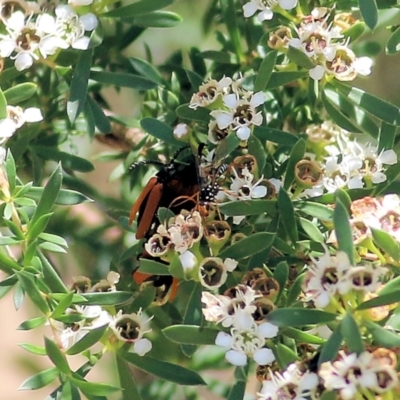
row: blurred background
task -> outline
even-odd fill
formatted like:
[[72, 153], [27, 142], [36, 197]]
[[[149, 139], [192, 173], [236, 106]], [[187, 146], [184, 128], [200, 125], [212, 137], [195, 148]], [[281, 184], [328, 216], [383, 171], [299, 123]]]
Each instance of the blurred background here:
[[[48, 387], [34, 392], [18, 391], [18, 388], [27, 377], [51, 366], [49, 359], [28, 353], [19, 346], [20, 342], [43, 345], [43, 335], [52, 335], [48, 328], [44, 327], [30, 331], [16, 330], [20, 323], [30, 318], [38, 316], [34, 314], [29, 299], [25, 299], [21, 308], [16, 313], [13, 300], [13, 293], [8, 293], [0, 302], [0, 315], [2, 323], [0, 346], [0, 400], [37, 400], [46, 398], [50, 391]], [[60, 211], [68, 214], [70, 223], [87, 228], [68, 240], [72, 255], [57, 256], [57, 264], [62, 266], [61, 274], [68, 284], [72, 283], [72, 276], [83, 274], [104, 278], [111, 262], [107, 248], [111, 246], [121, 246], [121, 233], [111, 225], [101, 232], [98, 240], [93, 240], [91, 249], [85, 248], [78, 240], [89, 236], [99, 227], [105, 226], [105, 210], [95, 204], [84, 204], [67, 211]], [[168, 9], [182, 15], [183, 21], [177, 27], [166, 29], [150, 28], [125, 51], [133, 57], [146, 58], [145, 44], [151, 49], [156, 65], [162, 63], [176, 50], [189, 50], [193, 45], [203, 50], [217, 49], [216, 41], [212, 34], [204, 35], [201, 25], [201, 19], [210, 1], [181, 0]], [[372, 33], [366, 33], [360, 42], [353, 47], [357, 55], [372, 55], [375, 60], [372, 75], [368, 78], [359, 79], [354, 84], [388, 101], [400, 105], [398, 70], [400, 66], [400, 56], [385, 56], [384, 51], [384, 44], [391, 33], [383, 27], [398, 22], [399, 12], [391, 10], [381, 16], [380, 28]], [[98, 192], [116, 199], [120, 196], [120, 180], [110, 181], [109, 177], [121, 162], [117, 161], [107, 162], [96, 160], [98, 154], [110, 151], [109, 147], [96, 141], [90, 143], [86, 138], [76, 137], [74, 144], [80, 156], [86, 157], [92, 161], [96, 170], [80, 177], [95, 187]], [[108, 100], [111, 111], [123, 116], [134, 118], [138, 116], [140, 108], [140, 96], [134, 90], [126, 89], [117, 90], [111, 87], [104, 90], [104, 95]], [[106, 356], [95, 369], [95, 376], [91, 374], [89, 378], [93, 381], [115, 382], [113, 375], [113, 365]], [[217, 377], [229, 383], [233, 381], [233, 367], [231, 372]], [[207, 394], [206, 390], [201, 389], [201, 399], [219, 399], [215, 396]], [[76, 367], [80, 366], [83, 360], [71, 357], [71, 364]], [[92, 260], [91, 250], [98, 250], [101, 254], [98, 260]]]

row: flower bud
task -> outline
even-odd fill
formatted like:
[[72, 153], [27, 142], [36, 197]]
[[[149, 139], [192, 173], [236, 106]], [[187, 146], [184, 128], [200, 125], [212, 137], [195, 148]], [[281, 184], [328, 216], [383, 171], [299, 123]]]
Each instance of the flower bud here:
[[176, 125], [173, 131], [173, 134], [174, 138], [178, 140], [183, 142], [187, 142], [190, 140], [191, 134], [190, 128], [187, 124], [183, 123], [178, 123], [180, 124]]

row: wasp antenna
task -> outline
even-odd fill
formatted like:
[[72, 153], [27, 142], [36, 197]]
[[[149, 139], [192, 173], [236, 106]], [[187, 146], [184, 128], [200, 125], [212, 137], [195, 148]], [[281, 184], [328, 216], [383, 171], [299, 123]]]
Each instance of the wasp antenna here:
[[143, 161], [139, 161], [134, 163], [129, 166], [128, 170], [130, 171], [140, 166], [147, 165], [155, 165], [164, 166], [166, 165], [162, 162], [157, 160], [145, 160]]
[[172, 158], [171, 163], [173, 163], [177, 157], [178, 157], [180, 153], [189, 148], [190, 148], [190, 145], [186, 145], [186, 146], [181, 147], [178, 149], [177, 149]]

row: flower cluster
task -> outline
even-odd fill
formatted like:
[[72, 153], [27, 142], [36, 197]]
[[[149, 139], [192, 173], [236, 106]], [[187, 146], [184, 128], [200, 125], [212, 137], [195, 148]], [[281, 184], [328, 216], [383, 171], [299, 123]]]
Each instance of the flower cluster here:
[[331, 390], [339, 394], [341, 399], [346, 400], [357, 398], [357, 394], [361, 392], [368, 398], [375, 398], [381, 394], [391, 392], [398, 387], [399, 380], [396, 370], [397, 359], [394, 353], [385, 349], [378, 349], [371, 353], [366, 351], [358, 355], [354, 353], [348, 354], [340, 353], [340, 359], [336, 361], [323, 363], [319, 372], [319, 376], [323, 379], [323, 384], [327, 390]]
[[296, 30], [298, 38], [288, 38], [285, 44], [286, 47], [290, 46], [299, 50], [305, 54], [311, 61], [314, 67], [309, 70], [310, 77], [315, 80], [319, 80], [326, 76], [332, 76], [337, 79], [343, 81], [347, 81], [354, 80], [358, 74], [363, 75], [369, 75], [371, 71], [372, 61], [369, 57], [363, 57], [357, 58], [352, 50], [348, 47], [349, 41], [343, 35], [343, 27], [341, 14], [336, 15], [335, 20], [331, 23], [327, 23], [330, 16], [327, 8], [320, 7], [314, 9], [309, 16], [306, 16]]
[[90, 12], [80, 16], [72, 6], [60, 4], [53, 9], [45, 5], [41, 6], [37, 3], [22, 0], [17, 2], [9, 1], [3, 1], [1, 5], [1, 21], [3, 28], [0, 37], [0, 57], [13, 59], [17, 70], [22, 71], [32, 66], [35, 61], [40, 61], [56, 54], [59, 50], [71, 47], [76, 49], [85, 50], [89, 47], [89, 38], [86, 33], [94, 30], [98, 23], [97, 17]]
[[[61, 322], [55, 319], [50, 319], [49, 323], [52, 328], [56, 340], [62, 349], [67, 350], [94, 329], [107, 326], [108, 330], [104, 337], [107, 337], [110, 343], [116, 340], [122, 342], [134, 344], [132, 351], [139, 355], [143, 355], [152, 349], [152, 343], [147, 339], [142, 336], [152, 330], [149, 327], [149, 322], [152, 318], [147, 318], [140, 308], [137, 313], [125, 314], [120, 310], [116, 315], [112, 315], [97, 304], [92, 306], [78, 306], [66, 309], [66, 318], [70, 322]], [[81, 276], [75, 278], [71, 289], [77, 293], [89, 293], [110, 292], [117, 291], [115, 286], [118, 282], [120, 277], [118, 273], [112, 271], [108, 273], [107, 278], [101, 280], [93, 286], [89, 278]]]
[[[278, 327], [267, 321], [267, 315], [274, 307], [272, 300], [276, 296], [279, 289], [275, 280], [267, 277], [262, 269], [255, 269], [244, 277], [241, 284], [226, 291], [224, 295], [215, 295], [208, 292], [203, 292], [201, 301], [205, 304], [203, 314], [206, 320], [215, 323], [219, 323], [225, 328], [230, 328], [229, 333], [223, 331], [219, 332], [216, 338], [216, 345], [221, 346], [227, 349], [225, 357], [232, 364], [238, 366], [246, 366], [248, 357], [253, 358], [258, 365], [267, 365], [273, 362], [275, 358], [271, 350], [265, 347], [266, 340], [275, 337], [278, 333]], [[270, 289], [275, 286], [275, 290]]]
[[167, 226], [163, 225], [159, 225], [157, 229], [157, 233], [152, 236], [145, 245], [146, 251], [153, 257], [158, 257], [164, 260], [168, 261], [175, 251], [178, 252], [182, 265], [185, 270], [192, 270], [196, 264], [196, 259], [192, 252], [189, 250], [194, 244], [199, 242], [203, 236], [203, 227], [201, 217], [198, 211], [191, 213], [183, 209], [182, 212], [168, 221]]
[[209, 124], [208, 138], [211, 143], [216, 143], [224, 138], [232, 132], [235, 132], [238, 138], [242, 141], [247, 141], [251, 134], [253, 127], [261, 125], [263, 119], [261, 111], [257, 112], [256, 108], [265, 102], [265, 96], [263, 92], [254, 93], [246, 90], [242, 87], [242, 79], [233, 79], [225, 77], [218, 81], [211, 79], [201, 85], [198, 92], [193, 95], [189, 106], [194, 109], [200, 107], [207, 107], [211, 109], [210, 115], [214, 118]]
[[366, 197], [352, 202], [351, 206], [352, 216], [350, 223], [353, 229], [354, 241], [357, 244], [372, 236], [371, 228], [383, 230], [391, 235], [396, 241], [400, 241], [400, 199], [398, 195], [394, 194], [390, 194], [379, 198]]
[[367, 293], [376, 291], [380, 284], [382, 278], [387, 272], [386, 268], [379, 266], [366, 265], [360, 266], [352, 266], [346, 253], [339, 251], [335, 256], [331, 256], [327, 250], [326, 253], [317, 260], [312, 257], [312, 263], [305, 275], [303, 286], [303, 290], [306, 296], [306, 300], [313, 301], [316, 308], [325, 308], [335, 303], [343, 296], [353, 291]]
[[[313, 183], [312, 187], [306, 189], [302, 194], [310, 197], [322, 195], [325, 192], [332, 193], [340, 188], [357, 189], [366, 187], [386, 181], [387, 178], [385, 173], [388, 167], [397, 163], [397, 156], [393, 149], [386, 150], [384, 149], [378, 152], [378, 147], [369, 143], [363, 144], [349, 138], [348, 134], [341, 130], [341, 133], [333, 135], [329, 138], [330, 144], [326, 146], [326, 139], [321, 142], [325, 144], [324, 150], [327, 154], [322, 162], [317, 160], [312, 169], [321, 171], [320, 177]], [[315, 138], [317, 128], [314, 127], [312, 131]], [[330, 131], [335, 133], [335, 129], [331, 127]]]
[[258, 400], [271, 400], [302, 399], [307, 398], [316, 391], [319, 380], [317, 374], [309, 371], [302, 371], [297, 364], [292, 363], [282, 373], [269, 371], [269, 379], [263, 381], [262, 389], [258, 395]]

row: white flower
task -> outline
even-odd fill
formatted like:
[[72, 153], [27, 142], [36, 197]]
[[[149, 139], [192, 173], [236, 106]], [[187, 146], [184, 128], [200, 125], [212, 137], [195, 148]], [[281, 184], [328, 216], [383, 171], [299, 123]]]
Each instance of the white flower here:
[[194, 269], [197, 265], [197, 261], [198, 263], [196, 256], [190, 251], [188, 250], [184, 252], [180, 254], [179, 253], [179, 258], [184, 271], [185, 272], [189, 272]]
[[69, 4], [74, 7], [87, 6], [93, 3], [93, 0], [68, 0], [68, 4]]
[[195, 109], [198, 107], [206, 107], [211, 104], [215, 102], [219, 97], [224, 95], [229, 92], [232, 79], [228, 77], [224, 77], [219, 81], [212, 79], [205, 82], [199, 87], [199, 91], [192, 96], [189, 107]]
[[309, 70], [309, 75], [312, 79], [317, 80], [321, 80], [325, 74], [325, 68], [320, 65], [318, 65], [313, 68]]
[[[201, 300], [205, 305], [202, 311], [204, 316], [207, 321], [218, 323], [221, 323], [223, 327], [237, 326], [234, 324], [242, 324], [243, 318], [243, 312], [250, 316], [257, 310], [254, 302], [258, 297], [253, 289], [248, 286], [240, 285], [234, 289], [235, 296], [233, 298], [223, 295], [216, 295], [206, 292], [202, 292]], [[236, 317], [236, 313], [238, 313], [240, 312], [242, 316]]]
[[277, 4], [284, 9], [289, 10], [297, 6], [297, 0], [250, 0], [249, 2], [243, 5], [243, 11], [246, 18], [253, 16], [257, 11], [260, 11], [258, 15], [258, 20], [261, 22], [265, 20], [272, 20], [273, 16], [272, 8]]
[[307, 371], [304, 372], [300, 371], [296, 364], [290, 364], [282, 374], [278, 372], [273, 373], [270, 369], [270, 379], [263, 381], [263, 386], [261, 391], [258, 395], [258, 400], [304, 400], [309, 397], [312, 392], [317, 388], [318, 383], [318, 376], [314, 373]]
[[189, 129], [188, 125], [184, 123], [179, 123], [181, 124], [176, 125], [173, 131], [174, 136], [179, 139], [181, 139], [189, 133]]
[[18, 106], [6, 106], [7, 118], [0, 120], [0, 143], [3, 143], [10, 137], [14, 134], [16, 130], [23, 126], [27, 122], [40, 122], [43, 118], [40, 109], [32, 107], [24, 110]]
[[262, 176], [257, 182], [253, 183], [254, 176], [246, 167], [241, 170], [241, 176], [238, 175], [237, 171], [233, 168], [232, 170], [235, 176], [232, 180], [232, 183], [230, 187], [230, 191], [226, 192], [226, 196], [232, 201], [239, 200], [249, 200], [253, 199], [262, 198], [267, 195], [267, 188], [260, 184], [263, 180]]
[[313, 264], [306, 273], [303, 284], [303, 288], [308, 300], [312, 300], [317, 308], [324, 308], [328, 306], [332, 298], [335, 298], [338, 293], [343, 295], [344, 294], [351, 290], [351, 286], [347, 279], [346, 272], [352, 267], [347, 254], [342, 251], [339, 251], [336, 256], [331, 256], [327, 250], [324, 255], [317, 260], [313, 259]]
[[112, 317], [99, 306], [90, 306], [82, 307], [76, 306], [76, 310], [71, 309], [67, 310], [67, 314], [72, 315], [78, 314], [83, 318], [79, 321], [66, 325], [57, 321], [53, 321], [52, 324], [57, 330], [59, 334], [59, 338], [63, 349], [67, 350], [86, 335], [89, 331], [102, 326], [110, 324], [112, 321]]
[[223, 260], [217, 257], [205, 257], [201, 262], [199, 268], [199, 278], [202, 285], [211, 290], [215, 290], [221, 286], [226, 282], [227, 278], [227, 272], [232, 272], [236, 267], [238, 263], [236, 260], [230, 259]]
[[263, 119], [261, 111], [257, 113], [256, 108], [257, 107], [265, 102], [265, 96], [261, 91], [251, 95], [250, 100], [247, 99], [247, 95], [244, 93], [240, 93], [244, 96], [240, 96], [239, 93], [232, 93], [223, 97], [223, 101], [228, 110], [214, 110], [209, 114], [214, 117], [217, 123], [219, 129], [223, 130], [229, 127], [235, 131], [240, 140], [248, 140], [251, 133], [251, 128], [253, 125], [257, 126], [261, 125]]

